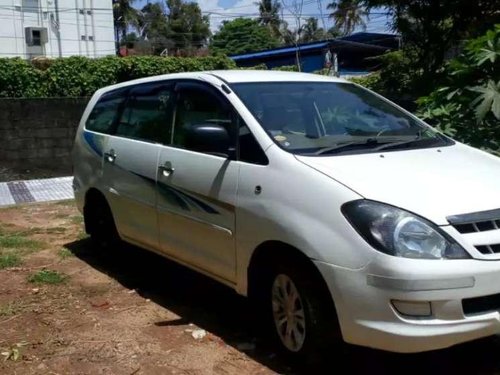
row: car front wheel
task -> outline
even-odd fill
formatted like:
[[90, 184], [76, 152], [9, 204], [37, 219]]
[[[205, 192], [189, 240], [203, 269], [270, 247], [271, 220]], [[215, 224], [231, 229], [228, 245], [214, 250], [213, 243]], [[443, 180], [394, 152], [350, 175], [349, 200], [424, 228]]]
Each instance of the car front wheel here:
[[272, 323], [275, 340], [288, 355], [307, 362], [316, 363], [321, 362], [329, 351], [334, 350], [342, 341], [334, 306], [330, 295], [319, 273], [313, 269], [314, 265], [306, 266], [296, 262], [280, 262], [270, 274], [267, 292], [271, 302], [267, 304]]

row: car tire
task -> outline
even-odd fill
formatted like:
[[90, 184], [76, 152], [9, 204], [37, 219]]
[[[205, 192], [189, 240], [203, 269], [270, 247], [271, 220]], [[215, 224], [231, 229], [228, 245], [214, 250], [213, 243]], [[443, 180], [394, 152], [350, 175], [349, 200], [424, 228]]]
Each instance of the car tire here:
[[89, 234], [92, 241], [98, 249], [105, 250], [110, 250], [120, 243], [120, 237], [119, 237], [111, 210], [108, 204], [104, 198], [99, 199], [95, 199], [85, 205], [84, 210], [84, 219], [87, 233]]
[[281, 350], [287, 356], [302, 363], [314, 365], [322, 364], [327, 355], [338, 348], [342, 343], [342, 338], [332, 298], [321, 276], [313, 264], [304, 265], [299, 261], [279, 261], [267, 274], [264, 293], [263, 306], [265, 310], [263, 316], [268, 322], [267, 326], [271, 333], [271, 339]]

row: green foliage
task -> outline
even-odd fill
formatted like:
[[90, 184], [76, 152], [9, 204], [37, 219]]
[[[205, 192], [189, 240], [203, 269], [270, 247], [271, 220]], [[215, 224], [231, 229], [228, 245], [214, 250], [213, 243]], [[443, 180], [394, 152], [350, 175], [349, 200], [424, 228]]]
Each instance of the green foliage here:
[[19, 266], [22, 262], [20, 257], [16, 254], [8, 253], [6, 254], [0, 254], [0, 269], [8, 268], [13, 267]]
[[[420, 69], [416, 66], [408, 53], [403, 51], [395, 51], [378, 56], [372, 59], [380, 62], [382, 66], [379, 74], [380, 80], [378, 90], [381, 94], [392, 100], [402, 99], [407, 100], [415, 100], [419, 91], [417, 88], [421, 85], [421, 77], [422, 73]], [[424, 82], [427, 87], [433, 83]]]
[[367, 75], [358, 77], [352, 77], [348, 79], [352, 82], [360, 85], [374, 91], [380, 91], [380, 74], [378, 73], [372, 73]]
[[120, 35], [122, 42], [126, 37], [127, 31], [130, 26], [138, 26], [140, 16], [138, 11], [131, 4], [136, 0], [113, 0], [113, 11], [115, 31], [115, 35]]
[[0, 60], [0, 97], [32, 97], [43, 96], [44, 93], [41, 85], [44, 75], [42, 71], [37, 70], [28, 62], [19, 58], [4, 58]]
[[335, 0], [327, 5], [327, 9], [331, 11], [329, 18], [333, 19], [336, 29], [341, 31], [343, 35], [347, 35], [352, 34], [357, 27], [361, 27], [366, 30], [366, 25], [365, 18], [367, 18], [369, 14], [368, 8], [364, 5], [362, 0]]
[[483, 36], [468, 42], [462, 55], [458, 58], [450, 61], [445, 68], [446, 79], [443, 86], [435, 90], [429, 95], [419, 99], [419, 115], [443, 131], [459, 140], [500, 155], [500, 34], [500, 24]]
[[44, 269], [33, 274], [28, 277], [28, 281], [32, 283], [47, 284], [59, 284], [65, 281], [69, 277], [62, 273], [56, 271]]
[[425, 80], [432, 83], [443, 66], [446, 57], [458, 50], [463, 40], [475, 38], [483, 34], [498, 21], [499, 12], [498, 0], [435, 0], [363, 0], [364, 5], [370, 8], [379, 7], [385, 8], [391, 18], [392, 28], [402, 36], [402, 44], [405, 52], [410, 51], [409, 55], [415, 65], [421, 69]]
[[335, 31], [335, 27], [329, 30], [322, 29], [324, 28], [318, 26], [318, 19], [314, 17], [310, 17], [305, 20], [305, 22], [300, 28], [298, 34], [298, 43], [306, 43], [332, 38], [339, 36], [335, 34], [331, 34], [330, 31]]
[[219, 31], [214, 36], [210, 48], [215, 54], [225, 54], [230, 55], [262, 50], [277, 47], [280, 42], [272, 36], [270, 30], [266, 26], [262, 25], [256, 20], [248, 18], [237, 18], [230, 21], [223, 21], [222, 25]]
[[6, 233], [0, 230], [0, 251], [6, 249], [36, 250], [40, 249], [44, 246], [41, 242], [30, 239], [21, 233]]
[[202, 16], [201, 10], [197, 2], [185, 2], [181, 0], [167, 0], [166, 2], [169, 9], [168, 18], [168, 32], [166, 36], [173, 42], [173, 48], [178, 51], [181, 50], [187, 51], [194, 50], [206, 45], [207, 40], [210, 35], [210, 25], [208, 16]]
[[69, 257], [74, 257], [74, 253], [72, 251], [65, 247], [64, 247], [59, 250], [58, 254], [61, 258], [62, 259], [71, 258]]
[[134, 79], [156, 75], [180, 72], [226, 69], [232, 69], [237, 68], [233, 60], [223, 56], [217, 56], [194, 58], [147, 56], [122, 58], [110, 56], [98, 59], [91, 59], [83, 57], [71, 57], [52, 60], [50, 64], [44, 64], [44, 70], [40, 70], [27, 62], [19, 59], [0, 58], [0, 97], [67, 97], [90, 96], [98, 89], [105, 86]]
[[285, 66], [281, 66], [272, 68], [271, 70], [276, 71], [284, 71], [297, 72], [298, 70], [297, 66], [295, 65], [289, 65]]

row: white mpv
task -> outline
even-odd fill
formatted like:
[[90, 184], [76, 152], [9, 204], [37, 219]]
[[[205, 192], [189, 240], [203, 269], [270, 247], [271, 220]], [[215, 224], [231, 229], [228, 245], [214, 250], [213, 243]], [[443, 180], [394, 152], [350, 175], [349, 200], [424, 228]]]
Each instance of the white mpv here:
[[74, 150], [74, 189], [78, 207], [84, 214], [86, 231], [101, 244], [119, 238], [167, 257], [211, 277], [254, 299], [277, 342], [290, 354], [309, 357], [340, 341], [397, 352], [416, 352], [442, 348], [500, 332], [500, 159], [444, 136], [404, 110], [371, 91], [340, 79], [309, 74], [262, 71], [216, 71], [165, 75], [126, 82], [98, 90], [88, 104], [78, 128]]

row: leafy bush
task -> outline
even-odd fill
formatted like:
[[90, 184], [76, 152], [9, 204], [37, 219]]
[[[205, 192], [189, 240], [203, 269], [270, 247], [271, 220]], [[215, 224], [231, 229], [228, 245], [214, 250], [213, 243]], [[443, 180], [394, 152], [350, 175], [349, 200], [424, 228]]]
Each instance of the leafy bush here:
[[0, 97], [35, 97], [44, 96], [45, 92], [42, 84], [44, 76], [44, 72], [34, 69], [32, 65], [28, 62], [19, 58], [4, 58], [0, 60]]
[[414, 101], [417, 97], [430, 91], [429, 86], [434, 83], [427, 83], [423, 84], [421, 81], [422, 70], [417, 67], [411, 57], [411, 51], [402, 51], [401, 50], [384, 54], [373, 58], [381, 64], [381, 68], [379, 74], [379, 80], [376, 91], [388, 98], [394, 101]]
[[285, 71], [298, 72], [298, 69], [296, 65], [284, 65], [286, 66], [281, 66], [272, 68], [271, 70], [278, 71]]
[[423, 97], [418, 100], [420, 116], [447, 134], [454, 137], [458, 140], [500, 155], [500, 25], [496, 25], [493, 30], [488, 31], [486, 35], [468, 42], [462, 55], [456, 59], [450, 61], [445, 68], [446, 79], [444, 85], [427, 96]]
[[145, 56], [120, 58], [116, 57], [108, 57], [96, 59], [75, 56], [30, 64], [29, 62], [16, 58], [12, 59], [6, 58], [0, 59], [0, 97], [59, 97], [90, 96], [98, 89], [105, 86], [138, 78], [170, 73], [196, 71], [226, 69], [233, 69], [237, 66], [230, 58], [220, 56], [193, 58]]
[[358, 77], [352, 77], [348, 79], [352, 82], [360, 85], [374, 91], [380, 91], [380, 75], [377, 73], [372, 73], [367, 75]]

